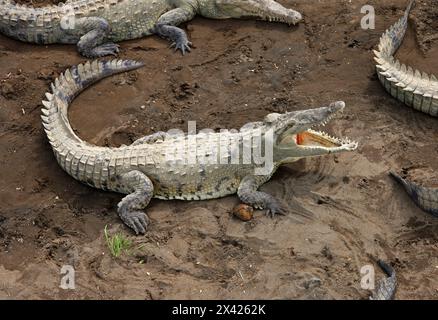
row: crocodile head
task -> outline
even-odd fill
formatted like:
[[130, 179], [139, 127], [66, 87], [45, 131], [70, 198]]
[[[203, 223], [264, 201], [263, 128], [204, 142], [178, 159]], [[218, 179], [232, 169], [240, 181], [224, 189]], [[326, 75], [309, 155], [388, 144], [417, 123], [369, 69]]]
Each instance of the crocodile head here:
[[344, 102], [338, 101], [327, 107], [285, 113], [285, 114], [272, 113], [266, 116], [264, 120], [265, 129], [272, 129], [273, 133], [273, 153], [275, 162], [286, 163], [295, 161], [302, 157], [315, 156], [346, 151], [354, 151], [357, 147], [357, 143], [349, 140], [332, 137], [323, 132], [312, 129], [313, 127], [321, 125], [323, 126], [331, 120], [337, 113], [342, 112], [345, 106]]
[[214, 0], [212, 1], [200, 1], [201, 3], [200, 10], [202, 15], [209, 18], [221, 19], [232, 18], [253, 18], [270, 21], [276, 21], [291, 24], [296, 24], [302, 20], [302, 15], [298, 12], [294, 10], [286, 8], [273, 0]]

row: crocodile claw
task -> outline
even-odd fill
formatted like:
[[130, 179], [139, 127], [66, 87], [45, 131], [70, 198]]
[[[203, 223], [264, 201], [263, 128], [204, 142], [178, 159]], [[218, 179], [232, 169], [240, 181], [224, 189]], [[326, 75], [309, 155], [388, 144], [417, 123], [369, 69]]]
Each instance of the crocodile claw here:
[[175, 52], [179, 50], [181, 51], [184, 56], [186, 52], [190, 52], [191, 50], [191, 46], [193, 46], [193, 44], [189, 41], [186, 39], [179, 39], [175, 42], [173, 42], [170, 46], [170, 48], [174, 48], [174, 50]]
[[136, 234], [136, 235], [141, 234], [145, 234], [146, 232], [147, 227], [150, 221], [148, 217], [144, 212], [138, 211], [132, 211], [134, 212], [130, 212], [125, 215], [121, 217], [123, 221], [126, 225], [132, 229], [133, 229]]
[[109, 55], [117, 56], [120, 50], [120, 46], [116, 44], [112, 43], [106, 43], [95, 48], [88, 54], [84, 54], [89, 58], [97, 58]]
[[268, 203], [267, 203], [265, 208], [266, 210], [266, 215], [272, 218], [274, 218], [275, 215], [286, 215], [288, 211], [287, 206], [279, 201], [275, 199], [273, 199]]

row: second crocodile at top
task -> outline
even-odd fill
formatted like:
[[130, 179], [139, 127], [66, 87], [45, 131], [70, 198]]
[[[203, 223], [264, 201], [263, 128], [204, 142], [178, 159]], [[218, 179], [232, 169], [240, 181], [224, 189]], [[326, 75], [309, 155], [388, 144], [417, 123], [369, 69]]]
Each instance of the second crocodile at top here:
[[25, 42], [44, 44], [60, 43], [65, 44], [77, 44], [78, 50], [82, 55], [91, 58], [117, 54], [119, 50], [118, 46], [114, 42], [139, 38], [153, 34], [170, 40], [175, 48], [183, 53], [190, 51], [191, 44], [184, 30], [177, 26], [194, 18], [197, 14], [207, 18], [219, 19], [234, 18], [250, 18], [294, 24], [298, 23], [302, 18], [301, 14], [294, 10], [286, 8], [273, 0], [69, 0], [56, 6], [49, 6], [41, 8], [34, 8], [17, 4], [10, 0], [0, 0], [0, 33]]

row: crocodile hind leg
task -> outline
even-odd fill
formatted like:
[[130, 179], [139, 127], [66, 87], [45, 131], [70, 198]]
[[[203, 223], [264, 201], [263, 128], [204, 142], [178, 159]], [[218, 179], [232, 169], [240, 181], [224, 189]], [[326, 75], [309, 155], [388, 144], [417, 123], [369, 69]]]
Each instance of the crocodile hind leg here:
[[257, 209], [261, 209], [266, 210], [266, 214], [272, 217], [277, 214], [283, 215], [287, 213], [287, 209], [285, 205], [271, 195], [257, 190], [267, 180], [265, 176], [254, 176], [250, 175], [243, 178], [239, 186], [237, 193], [240, 200], [245, 203], [252, 206]]
[[123, 222], [137, 234], [145, 234], [149, 222], [149, 218], [142, 210], [148, 205], [153, 196], [154, 190], [152, 182], [146, 175], [139, 171], [134, 170], [124, 174], [119, 175], [116, 179], [117, 188], [121, 191], [131, 192], [121, 200], [118, 205], [118, 213]]
[[167, 12], [160, 17], [153, 30], [153, 32], [163, 38], [168, 39], [172, 42], [171, 47], [173, 47], [177, 50], [181, 50], [183, 56], [188, 50], [190, 53], [191, 49], [190, 47], [192, 44], [188, 39], [187, 35], [184, 30], [176, 26], [180, 24], [191, 20], [196, 14], [195, 10], [191, 7], [180, 7]]
[[160, 140], [163, 141], [164, 141], [167, 135], [167, 133], [162, 131], [159, 131], [152, 134], [138, 139], [134, 141], [131, 145], [132, 146], [144, 144], [151, 144], [156, 142]]
[[119, 51], [119, 46], [111, 42], [105, 42], [110, 33], [111, 29], [108, 23], [105, 19], [97, 17], [83, 17], [75, 20], [73, 31], [75, 33], [79, 32], [81, 36], [77, 44], [78, 50], [80, 54], [88, 58], [96, 58], [108, 55], [116, 55]]

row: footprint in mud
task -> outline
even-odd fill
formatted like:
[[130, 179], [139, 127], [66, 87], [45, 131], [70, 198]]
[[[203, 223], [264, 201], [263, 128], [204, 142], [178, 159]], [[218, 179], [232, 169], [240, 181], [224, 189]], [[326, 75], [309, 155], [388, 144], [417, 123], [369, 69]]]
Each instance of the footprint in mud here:
[[428, 244], [438, 244], [438, 225], [432, 221], [432, 223], [420, 220], [415, 217], [409, 219], [408, 223], [404, 225], [407, 229], [402, 231], [400, 235], [396, 239], [397, 241], [416, 242], [424, 242]]

